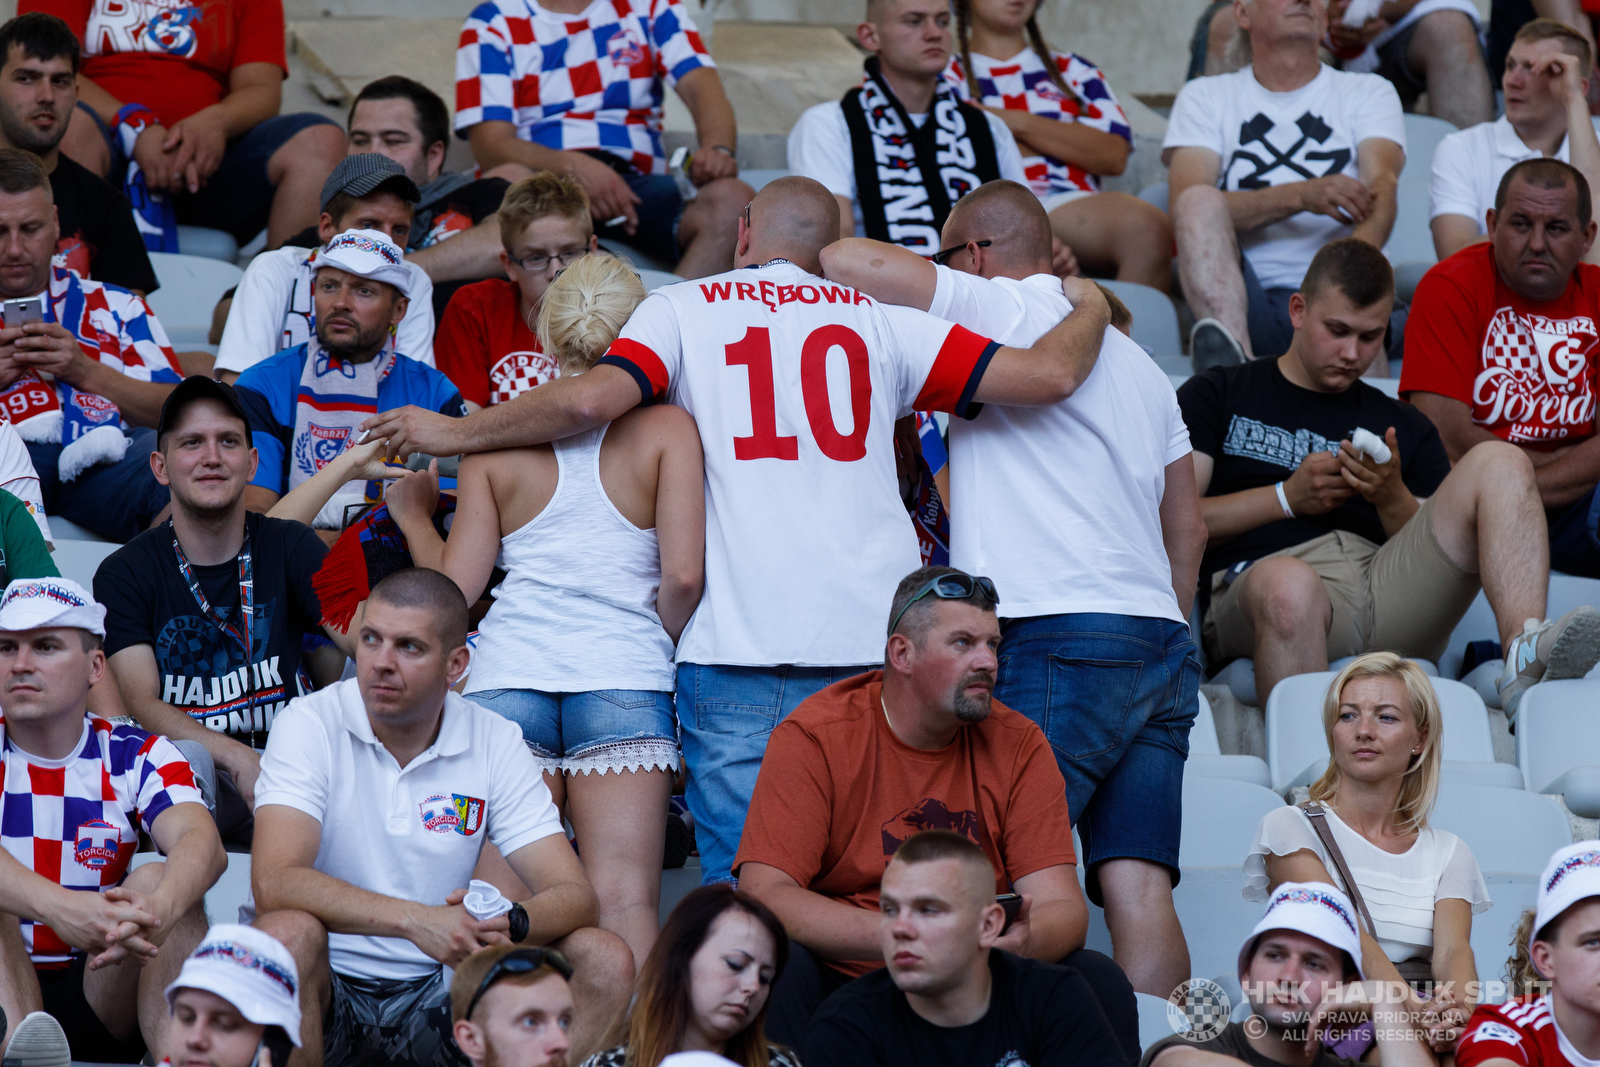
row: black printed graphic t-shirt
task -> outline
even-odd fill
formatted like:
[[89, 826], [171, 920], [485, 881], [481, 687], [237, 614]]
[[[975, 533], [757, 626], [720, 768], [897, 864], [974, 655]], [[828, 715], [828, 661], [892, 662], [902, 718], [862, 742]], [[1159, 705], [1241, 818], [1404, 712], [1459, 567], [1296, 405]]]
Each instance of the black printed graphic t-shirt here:
[[[94, 597], [107, 608], [105, 650], [108, 657], [136, 644], [151, 644], [157, 661], [162, 699], [208, 727], [249, 745], [253, 726], [257, 745], [264, 747], [272, 719], [299, 691], [296, 678], [305, 633], [320, 633], [320, 606], [311, 584], [328, 548], [305, 524], [246, 513], [253, 572], [253, 654], [247, 667], [240, 643], [206, 619], [179, 570], [170, 524], [145, 531], [103, 562], [94, 577]], [[241, 607], [238, 559], [217, 565], [192, 567], [198, 583], [208, 602], [223, 620], [233, 624]]]
[[[1277, 359], [1260, 359], [1240, 366], [1213, 369], [1190, 378], [1177, 392], [1193, 449], [1214, 459], [1213, 473], [1205, 496], [1214, 497], [1271, 485], [1289, 478], [1311, 451], [1333, 452], [1359, 426], [1383, 438], [1389, 426], [1397, 431], [1403, 482], [1417, 498], [1431, 497], [1450, 470], [1448, 455], [1431, 421], [1413, 406], [1390, 397], [1361, 380], [1341, 394], [1319, 393], [1296, 386], [1283, 376]], [[1380, 544], [1387, 540], [1376, 508], [1360, 495], [1354, 495], [1328, 513], [1271, 522], [1207, 550], [1202, 563], [1202, 586], [1209, 589], [1209, 576], [1240, 561], [1254, 560], [1340, 529]]]

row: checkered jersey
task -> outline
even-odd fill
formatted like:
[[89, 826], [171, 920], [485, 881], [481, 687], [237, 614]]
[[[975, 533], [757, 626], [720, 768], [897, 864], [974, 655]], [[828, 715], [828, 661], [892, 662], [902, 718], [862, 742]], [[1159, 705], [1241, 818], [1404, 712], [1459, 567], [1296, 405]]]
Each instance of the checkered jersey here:
[[[1119, 136], [1133, 143], [1129, 121], [1100, 69], [1077, 54], [1051, 52], [1056, 68], [1077, 97], [1064, 96], [1049, 76], [1046, 66], [1031, 48], [1009, 59], [1000, 61], [972, 52], [971, 59], [981, 95], [979, 102], [998, 109], [1021, 110], [1060, 121], [1083, 123], [1093, 128]], [[1101, 188], [1101, 178], [1079, 166], [1042, 155], [1023, 156], [1023, 163], [1030, 186], [1038, 196], [1071, 191], [1096, 192]], [[969, 101], [973, 97], [958, 56], [953, 55], [944, 75], [957, 85], [958, 95]]]
[[[0, 736], [0, 758], [4, 782], [0, 800], [0, 846], [24, 866], [64, 887], [97, 892], [121, 884], [137, 846], [140, 828], [149, 832], [156, 818], [176, 803], [204, 803], [186, 759], [167, 738], [86, 714], [83, 740], [74, 754], [62, 760], [44, 760], [14, 747], [9, 736]], [[76, 952], [48, 926], [23, 919], [22, 933], [36, 967], [65, 967]], [[0, 716], [0, 735], [4, 735], [4, 719]]]
[[557, 150], [599, 149], [627, 160], [642, 173], [666, 173], [661, 137], [663, 89], [697, 68], [715, 66], [681, 0], [596, 0], [581, 16], [568, 17], [542, 10], [533, 0], [488, 0], [473, 11], [463, 26], [457, 53], [455, 129], [460, 133], [483, 121], [514, 122], [520, 138]]
[[54, 319], [74, 335], [89, 357], [135, 380], [175, 384], [184, 377], [167, 335], [144, 298], [125, 289], [84, 278], [67, 268], [61, 255], [52, 260], [50, 303]]

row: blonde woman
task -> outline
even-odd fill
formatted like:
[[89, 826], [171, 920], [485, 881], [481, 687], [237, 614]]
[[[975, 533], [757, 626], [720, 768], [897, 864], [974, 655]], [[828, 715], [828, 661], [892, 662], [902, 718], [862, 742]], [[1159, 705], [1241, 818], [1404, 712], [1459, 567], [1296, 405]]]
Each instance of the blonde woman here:
[[[680, 407], [659, 405], [634, 409], [611, 424], [546, 445], [469, 455], [459, 469], [458, 504], [448, 542], [441, 541], [430, 520], [437, 498], [437, 476], [421, 472], [397, 483], [388, 496], [390, 511], [406, 536], [416, 564], [442, 570], [474, 601], [482, 595], [499, 556], [506, 575], [482, 624], [465, 696], [519, 724], [575, 834], [588, 877], [600, 897], [600, 926], [622, 937], [642, 964], [655, 937], [666, 815], [679, 755], [673, 693], [675, 642], [699, 601], [703, 584], [704, 501], [702, 449], [694, 420]], [[587, 256], [569, 266], [547, 289], [537, 322], [541, 339], [565, 376], [584, 373], [607, 349], [645, 293], [632, 267], [611, 256]]]
[[[1364, 974], [1374, 980], [1453, 983], [1453, 991], [1434, 997], [1424, 1010], [1430, 1018], [1430, 1039], [1436, 1051], [1449, 1051], [1474, 1006], [1461, 993], [1478, 975], [1469, 942], [1473, 915], [1491, 906], [1486, 885], [1469, 847], [1452, 834], [1427, 825], [1439, 781], [1443, 722], [1433, 685], [1416, 664], [1384, 651], [1358, 657], [1334, 678], [1324, 703], [1323, 724], [1332, 756], [1324, 774], [1311, 786], [1308, 805], [1277, 809], [1263, 818], [1245, 865], [1248, 899], [1265, 902], [1273, 888], [1284, 882], [1334, 883], [1359, 902]], [[1359, 1037], [1336, 1046], [1339, 1055], [1358, 1058], [1365, 1050]], [[1324, 842], [1324, 831], [1332, 839], [1336, 852]]]

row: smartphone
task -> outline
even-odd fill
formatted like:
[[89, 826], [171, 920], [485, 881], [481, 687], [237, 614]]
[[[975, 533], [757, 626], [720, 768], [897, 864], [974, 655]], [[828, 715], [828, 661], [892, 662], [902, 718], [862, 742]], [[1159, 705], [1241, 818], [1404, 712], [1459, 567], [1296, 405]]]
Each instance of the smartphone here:
[[995, 899], [996, 903], [1002, 906], [1005, 914], [1005, 923], [1001, 932], [1002, 936], [1010, 929], [1019, 914], [1022, 904], [1022, 896], [1016, 893], [998, 894]]
[[3, 301], [3, 325], [7, 328], [14, 328], [29, 323], [40, 323], [44, 321], [44, 297], [41, 295], [31, 298]]

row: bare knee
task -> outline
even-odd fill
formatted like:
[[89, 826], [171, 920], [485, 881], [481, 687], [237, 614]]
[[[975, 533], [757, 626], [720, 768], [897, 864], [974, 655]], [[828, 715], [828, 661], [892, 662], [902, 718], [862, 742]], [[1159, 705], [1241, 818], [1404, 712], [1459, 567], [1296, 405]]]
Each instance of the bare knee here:
[[1247, 607], [1258, 636], [1272, 635], [1281, 638], [1290, 638], [1315, 633], [1325, 633], [1331, 613], [1331, 603], [1320, 578], [1310, 566], [1297, 559], [1279, 557], [1258, 562], [1247, 572], [1248, 588]]
[[708, 221], [723, 222], [735, 219], [755, 196], [755, 191], [749, 184], [737, 178], [718, 178], [701, 187], [692, 206], [698, 207]]
[[1481, 442], [1470, 449], [1455, 463], [1450, 476], [1461, 478], [1478, 491], [1513, 489], [1525, 489], [1535, 484], [1534, 468], [1527, 454], [1518, 446], [1499, 440]]
[[280, 910], [259, 915], [253, 925], [281, 942], [295, 959], [304, 983], [327, 972], [328, 948], [327, 928], [312, 914], [297, 910]]
[[290, 169], [312, 171], [325, 175], [349, 152], [345, 135], [339, 125], [320, 123], [301, 130], [281, 146], [270, 159], [268, 167], [282, 178]]
[[144, 893], [153, 891], [159, 886], [165, 867], [164, 861], [155, 861], [131, 870], [124, 879], [122, 886], [132, 891]]
[[1118, 247], [1130, 251], [1170, 259], [1174, 237], [1173, 223], [1165, 212], [1141, 199], [1125, 195], [1119, 197], [1115, 234]]
[[592, 992], [607, 991], [625, 995], [633, 982], [635, 970], [632, 951], [620, 937], [595, 927], [586, 927], [575, 931], [561, 940], [558, 946], [570, 959], [574, 968], [574, 983]]
[[1099, 866], [1096, 873], [1107, 907], [1137, 908], [1142, 914], [1164, 905], [1169, 911], [1172, 907], [1172, 887], [1171, 872], [1165, 866], [1142, 859], [1125, 857], [1107, 860]]

